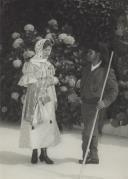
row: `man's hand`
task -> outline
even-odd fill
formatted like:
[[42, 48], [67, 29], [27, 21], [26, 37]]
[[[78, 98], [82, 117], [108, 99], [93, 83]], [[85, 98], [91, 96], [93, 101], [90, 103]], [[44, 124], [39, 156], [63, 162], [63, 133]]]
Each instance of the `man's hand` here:
[[98, 101], [97, 109], [101, 110], [102, 109], [106, 107], [104, 101], [102, 100], [100, 101]]

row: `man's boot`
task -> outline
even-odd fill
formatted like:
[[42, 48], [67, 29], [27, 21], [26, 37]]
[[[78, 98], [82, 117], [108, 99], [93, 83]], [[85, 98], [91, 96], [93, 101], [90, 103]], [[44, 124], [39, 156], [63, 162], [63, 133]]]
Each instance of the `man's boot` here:
[[[83, 164], [84, 156], [83, 159], [79, 160], [79, 163], [82, 164]], [[90, 157], [90, 153], [88, 153], [86, 160], [87, 161]]]
[[[82, 139], [83, 143], [82, 141], [82, 147], [83, 155], [82, 160], [79, 160], [79, 163], [82, 164], [83, 162], [86, 151], [88, 143], [89, 137], [84, 135], [84, 132], [83, 134]], [[87, 157], [86, 161], [89, 157], [90, 155], [90, 151], [87, 156]]]
[[86, 164], [99, 164], [98, 149], [97, 151], [98, 143], [98, 136], [93, 136], [91, 141], [90, 148], [90, 155], [88, 159], [87, 157]]

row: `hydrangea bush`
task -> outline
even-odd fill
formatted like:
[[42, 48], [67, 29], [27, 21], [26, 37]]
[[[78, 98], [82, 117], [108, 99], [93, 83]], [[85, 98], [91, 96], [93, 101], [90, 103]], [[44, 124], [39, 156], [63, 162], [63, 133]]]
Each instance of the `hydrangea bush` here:
[[2, 117], [11, 120], [20, 120], [21, 118], [22, 107], [26, 89], [18, 86], [17, 84], [22, 74], [22, 69], [24, 62], [29, 60], [35, 54], [34, 50], [34, 46], [37, 41], [41, 38], [46, 38], [52, 41], [53, 47], [52, 53], [49, 59], [55, 67], [56, 71], [56, 75], [59, 79], [59, 85], [56, 86], [57, 95], [58, 99], [57, 119], [60, 129], [64, 126], [68, 127], [72, 127], [73, 124], [80, 124], [81, 120], [80, 113], [80, 99], [79, 97], [80, 81], [82, 62], [81, 56], [82, 52], [79, 47], [73, 35], [67, 33], [63, 33], [62, 28], [59, 29], [58, 22], [54, 19], [49, 20], [45, 29], [45, 34], [39, 34], [33, 25], [29, 24], [25, 25], [23, 32], [15, 32], [11, 34], [12, 41], [11, 46], [11, 50], [8, 56], [8, 60], [4, 65], [5, 76], [3, 82], [3, 88], [4, 94], [2, 97], [2, 104], [1, 109]]
[[117, 127], [121, 125], [127, 125], [128, 123], [128, 59], [128, 17], [128, 8], [127, 8], [125, 13], [122, 13], [119, 17], [117, 23], [117, 27], [115, 31], [115, 37], [113, 41], [113, 46], [115, 54], [114, 64], [113, 65], [115, 68], [117, 78], [119, 86], [119, 94], [117, 99], [114, 103], [114, 104], [110, 106], [109, 113], [109, 114], [113, 119], [111, 122], [113, 126]]
[[29, 24], [28, 24], [24, 26], [24, 30], [21, 32], [13, 32], [10, 37], [11, 41], [10, 50], [8, 54], [7, 58], [3, 63], [3, 78], [1, 86], [2, 86], [2, 92], [1, 113], [2, 118], [5, 119], [12, 121], [16, 121], [21, 119], [22, 106], [23, 100], [24, 95], [26, 90], [19, 87], [17, 84], [22, 74], [22, 69], [24, 62], [28, 60], [35, 54], [34, 51], [34, 45], [35, 43], [38, 39], [38, 34], [33, 25]]
[[[118, 8], [124, 10], [126, 4], [127, 4], [125, 0], [121, 0], [117, 1], [113, 0], [71, 0], [73, 1], [65, 0], [47, 0], [47, 6], [44, 1], [40, 1], [40, 5], [36, 4], [32, 7], [29, 2], [29, 9], [26, 3], [25, 5], [21, 10], [21, 14], [23, 12], [23, 18], [17, 20], [18, 26], [15, 22], [15, 29], [11, 22], [5, 27], [5, 31], [13, 29], [14, 33], [10, 34], [11, 44], [6, 43], [6, 46], [10, 48], [9, 54], [3, 62], [3, 73], [1, 77], [2, 85], [2, 92], [1, 115], [3, 119], [14, 120], [16, 121], [21, 119], [21, 113], [25, 90], [16, 85], [22, 74], [21, 71], [24, 62], [30, 59], [34, 54], [34, 46], [36, 41], [43, 37], [50, 39], [53, 44], [53, 48], [51, 56], [49, 60], [53, 63], [56, 69], [56, 74], [60, 82], [56, 89], [57, 90], [58, 102], [57, 119], [60, 126], [66, 125], [71, 128], [74, 123], [79, 125], [81, 121], [80, 110], [80, 102], [79, 95], [81, 72], [82, 66], [86, 64], [84, 56], [88, 41], [96, 39], [107, 43], [109, 47], [113, 46], [115, 53], [115, 60], [113, 66], [116, 72], [120, 90], [119, 96], [115, 103], [110, 108], [109, 115], [115, 119], [112, 123], [116, 126], [127, 124], [127, 116], [128, 112], [127, 101], [128, 92], [127, 71], [127, 43], [128, 45], [127, 17], [122, 22], [122, 17], [119, 18], [116, 26]], [[23, 27], [26, 22], [27, 21], [37, 25], [28, 24]], [[20, 32], [16, 32], [17, 25], [19, 29], [24, 29]], [[37, 27], [43, 31], [39, 33], [35, 27]], [[28, 8], [32, 16], [28, 13]], [[14, 14], [14, 19], [18, 17]], [[50, 5], [51, 11], [49, 12], [49, 7]], [[35, 9], [38, 9], [37, 13]], [[50, 17], [57, 17], [53, 18]]]
[[[74, 124], [81, 125], [80, 104], [79, 92], [80, 86], [81, 71], [82, 65], [82, 51], [79, 46], [74, 37], [73, 34], [69, 33], [66, 31], [64, 26], [63, 25], [60, 29], [56, 20], [55, 19], [51, 19], [48, 23], [46, 30], [45, 38], [50, 39], [53, 44], [53, 48], [52, 53], [50, 58], [51, 64], [52, 62], [55, 67], [56, 71], [56, 74], [59, 79], [59, 85], [56, 86], [57, 95], [58, 101], [58, 108], [56, 112], [57, 119], [59, 126], [62, 129], [64, 125], [65, 126], [69, 128], [71, 128]], [[73, 28], [70, 26], [68, 26], [68, 28]]]

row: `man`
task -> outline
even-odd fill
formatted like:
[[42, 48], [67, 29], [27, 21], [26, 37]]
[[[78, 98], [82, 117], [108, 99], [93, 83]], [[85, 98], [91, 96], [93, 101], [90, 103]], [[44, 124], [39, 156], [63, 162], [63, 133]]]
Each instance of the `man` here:
[[99, 163], [98, 150], [98, 128], [100, 116], [103, 111], [103, 109], [107, 108], [116, 98], [118, 94], [118, 87], [115, 75], [113, 69], [110, 69], [109, 75], [107, 81], [102, 101], [99, 101], [100, 98], [103, 85], [107, 71], [108, 63], [107, 61], [107, 65], [105, 65], [106, 59], [108, 60], [108, 51], [106, 47], [102, 44], [98, 43], [93, 43], [87, 53], [87, 61], [90, 63], [84, 67], [82, 75], [81, 84], [81, 94], [82, 106], [81, 108], [83, 121], [84, 123], [84, 127], [82, 137], [82, 141], [83, 159], [78, 161], [80, 162], [78, 163], [82, 163], [84, 158], [88, 143], [89, 138], [93, 123], [97, 107], [100, 110], [99, 113], [95, 127], [93, 135], [90, 146], [90, 151], [88, 154], [86, 162], [88, 164], [97, 164]]

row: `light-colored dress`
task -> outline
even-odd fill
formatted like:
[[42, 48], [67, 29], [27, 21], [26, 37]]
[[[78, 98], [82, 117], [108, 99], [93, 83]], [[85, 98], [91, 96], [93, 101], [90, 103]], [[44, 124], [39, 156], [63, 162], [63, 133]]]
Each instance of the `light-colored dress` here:
[[[27, 87], [27, 90], [23, 106], [21, 125], [20, 135], [19, 146], [23, 148], [43, 148], [56, 145], [60, 142], [60, 133], [57, 124], [55, 114], [55, 104], [57, 101], [54, 80], [55, 71], [53, 66], [50, 62], [46, 61], [39, 63], [35, 64], [30, 61], [31, 62], [25, 62], [24, 66], [23, 67], [23, 75], [20, 80], [18, 84], [21, 86]], [[41, 101], [46, 97], [47, 97], [51, 100], [45, 104]], [[32, 126], [34, 126], [34, 128], [32, 131]]]

